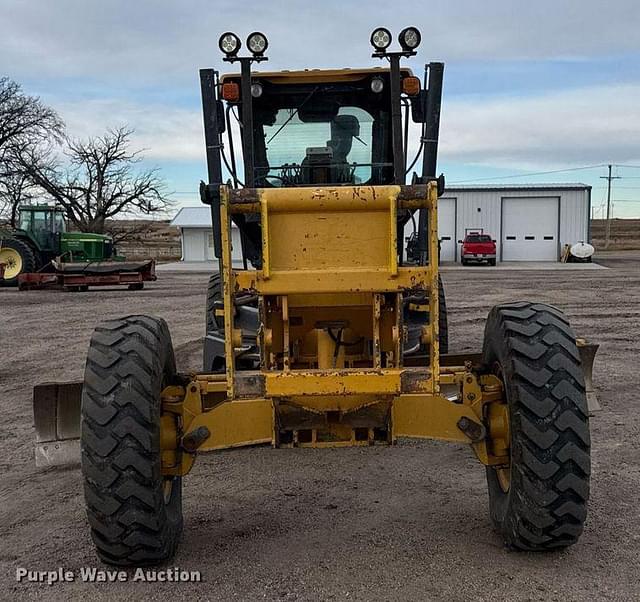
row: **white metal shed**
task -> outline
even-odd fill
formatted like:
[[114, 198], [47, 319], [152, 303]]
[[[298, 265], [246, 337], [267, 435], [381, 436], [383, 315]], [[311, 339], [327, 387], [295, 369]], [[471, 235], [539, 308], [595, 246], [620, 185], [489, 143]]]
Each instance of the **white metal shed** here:
[[[211, 218], [211, 209], [207, 206], [203, 205], [198, 207], [187, 207], [181, 208], [170, 224], [179, 228], [182, 248], [182, 261], [191, 262], [214, 261], [215, 259]], [[239, 231], [234, 225], [232, 232], [233, 260], [241, 260], [241, 252]]]
[[[535, 184], [525, 185], [448, 186], [439, 202], [439, 232], [442, 262], [458, 262], [460, 258], [460, 242], [468, 229], [482, 230], [496, 239], [498, 261], [558, 261], [563, 245], [590, 240], [591, 187], [583, 184]], [[214, 255], [210, 208], [203, 206], [182, 208], [171, 223], [181, 229], [182, 261], [214, 261]], [[233, 261], [241, 261], [239, 230], [234, 227], [232, 233]], [[407, 237], [411, 234], [413, 226], [409, 221], [405, 231]]]
[[[482, 230], [496, 239], [498, 261], [558, 261], [564, 245], [590, 240], [591, 187], [583, 184], [532, 184], [534, 185], [484, 186], [449, 186], [439, 201], [439, 212], [438, 227], [441, 244], [441, 262], [458, 262], [460, 258], [460, 243], [467, 230]], [[406, 237], [410, 235], [413, 227], [410, 221], [405, 232]]]

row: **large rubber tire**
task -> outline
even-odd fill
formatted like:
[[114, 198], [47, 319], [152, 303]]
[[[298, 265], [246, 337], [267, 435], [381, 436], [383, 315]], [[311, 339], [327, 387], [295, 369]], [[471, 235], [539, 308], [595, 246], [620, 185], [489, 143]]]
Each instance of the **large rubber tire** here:
[[[438, 276], [439, 288], [438, 292], [439, 304], [439, 345], [440, 353], [444, 354], [448, 353], [449, 344], [448, 327], [448, 321], [445, 290], [440, 275]], [[419, 332], [428, 320], [428, 313], [409, 310], [405, 305], [404, 320], [405, 324], [409, 330], [409, 339], [416, 341], [420, 335]], [[423, 354], [427, 352], [426, 346], [421, 344], [419, 353]], [[427, 303], [427, 299], [426, 294], [419, 297], [421, 303]]]
[[445, 291], [440, 275], [438, 275], [439, 292], [438, 290], [439, 297], [439, 350], [440, 354], [447, 354], [449, 347], [448, 318]]
[[586, 518], [590, 471], [590, 440], [588, 410], [580, 358], [573, 331], [561, 311], [551, 306], [524, 302], [496, 306], [491, 310], [485, 327], [483, 358], [486, 366], [503, 379], [510, 418], [511, 441], [509, 487], [502, 486], [497, 469], [487, 467], [490, 511], [493, 523], [509, 547], [522, 550], [540, 551], [569, 546], [579, 539]]
[[224, 329], [224, 318], [215, 316], [215, 303], [223, 300], [222, 282], [220, 273], [217, 273], [210, 276], [207, 290], [206, 311], [205, 321], [206, 329], [206, 333], [222, 330]]
[[17, 265], [18, 271], [14, 273], [13, 266], [5, 266], [5, 278], [0, 281], [1, 285], [13, 287], [18, 286], [18, 278], [21, 273], [32, 273], [37, 271], [37, 261], [35, 253], [29, 244], [17, 238], [4, 238], [0, 243], [0, 261], [7, 263], [6, 259], [13, 260], [15, 256], [19, 264]]
[[176, 371], [174, 354], [168, 327], [163, 319], [145, 316], [130, 316], [106, 322], [96, 328], [91, 340], [85, 370], [81, 415], [81, 456], [87, 514], [98, 556], [108, 564], [127, 566], [155, 564], [168, 560], [174, 555], [182, 529], [182, 478], [164, 479], [161, 473], [160, 427], [162, 388], [173, 381]]

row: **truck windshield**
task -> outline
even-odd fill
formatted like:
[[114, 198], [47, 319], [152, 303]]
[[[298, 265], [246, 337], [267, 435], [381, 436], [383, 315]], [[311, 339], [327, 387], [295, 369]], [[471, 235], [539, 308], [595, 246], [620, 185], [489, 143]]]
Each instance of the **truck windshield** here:
[[477, 243], [492, 242], [492, 240], [491, 236], [482, 234], [476, 234], [472, 235], [468, 235], [466, 238], [466, 242], [471, 243]]

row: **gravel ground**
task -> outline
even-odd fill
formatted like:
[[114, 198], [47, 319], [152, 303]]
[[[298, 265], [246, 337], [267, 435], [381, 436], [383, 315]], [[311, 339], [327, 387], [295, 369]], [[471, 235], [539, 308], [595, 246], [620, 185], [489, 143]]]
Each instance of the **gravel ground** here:
[[137, 294], [121, 290], [68, 294], [57, 292], [0, 290], [0, 338], [4, 355], [0, 364], [0, 397], [5, 418], [0, 425], [1, 478], [0, 485], [0, 599], [129, 600], [189, 597], [193, 599], [372, 600], [440, 599], [459, 600], [638, 600], [640, 596], [640, 427], [637, 386], [640, 369], [640, 253], [610, 253], [601, 261], [609, 270], [543, 271], [450, 271], [443, 274], [449, 307], [452, 351], [480, 348], [484, 321], [490, 306], [503, 301], [531, 299], [554, 303], [566, 311], [579, 335], [601, 344], [594, 373], [603, 411], [592, 420], [593, 456], [592, 493], [587, 528], [579, 543], [566, 551], [542, 555], [507, 552], [490, 526], [484, 471], [467, 448], [432, 442], [410, 442], [387, 448], [332, 450], [295, 450], [247, 449], [202, 456], [184, 484], [185, 533], [173, 566], [202, 572], [202, 583], [64, 583], [52, 585], [16, 582], [16, 569], [47, 570], [101, 566], [95, 557], [84, 513], [79, 469], [38, 471], [34, 468], [31, 387], [41, 381], [80, 379], [92, 326], [99, 320], [134, 313], [152, 313], [168, 319], [182, 369], [198, 368], [207, 274], [162, 274], [160, 280]]

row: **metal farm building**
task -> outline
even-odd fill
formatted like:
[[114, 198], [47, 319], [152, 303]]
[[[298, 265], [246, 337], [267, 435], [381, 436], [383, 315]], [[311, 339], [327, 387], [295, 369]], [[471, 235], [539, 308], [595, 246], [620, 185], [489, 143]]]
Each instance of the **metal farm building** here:
[[[583, 184], [545, 184], [541, 185], [477, 186], [449, 186], [439, 201], [439, 236], [441, 243], [441, 262], [460, 262], [460, 242], [468, 230], [482, 230], [496, 240], [498, 261], [559, 261], [563, 245], [590, 240], [591, 187]], [[182, 208], [171, 223], [181, 229], [183, 261], [210, 261], [214, 259], [209, 207], [204, 206]], [[238, 231], [234, 228], [234, 260], [241, 259]], [[413, 225], [409, 221], [405, 231], [406, 237], [411, 234]]]

